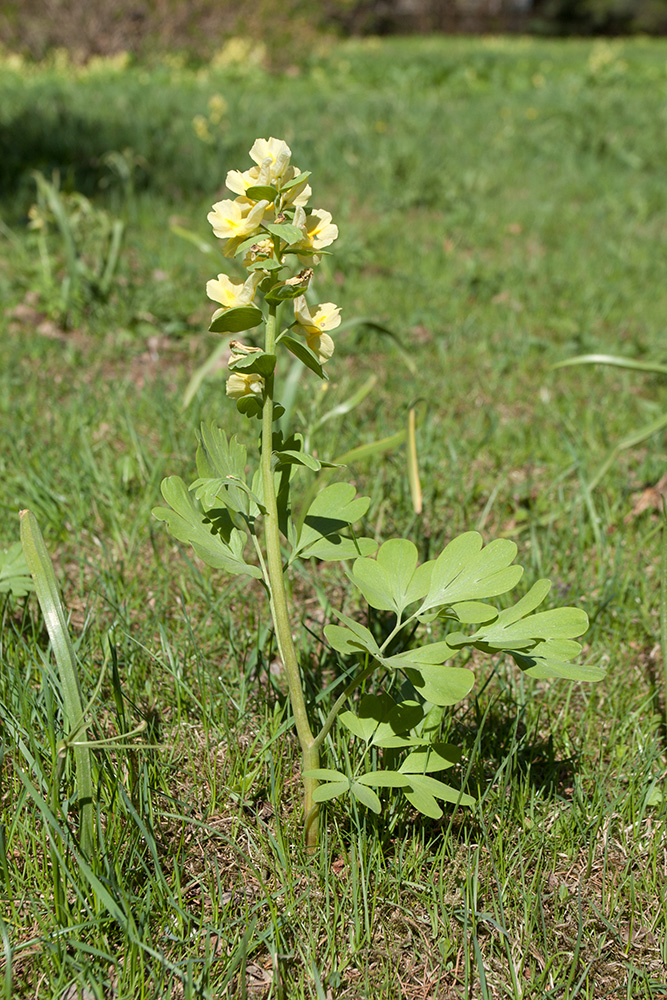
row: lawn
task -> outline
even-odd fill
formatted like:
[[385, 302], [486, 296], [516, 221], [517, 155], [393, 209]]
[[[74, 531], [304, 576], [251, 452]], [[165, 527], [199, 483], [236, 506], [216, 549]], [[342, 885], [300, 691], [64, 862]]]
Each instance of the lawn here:
[[[0, 989], [6, 998], [150, 1000], [203, 997], [411, 1000], [511, 998], [664, 998], [667, 994], [665, 687], [660, 639], [660, 500], [667, 470], [665, 430], [619, 453], [599, 477], [614, 446], [667, 410], [665, 376], [602, 366], [554, 368], [572, 355], [600, 352], [667, 363], [667, 42], [545, 41], [512, 38], [341, 41], [270, 77], [242, 46], [229, 46], [211, 66], [107, 60], [76, 68], [58, 55], [37, 67], [5, 55], [0, 70], [0, 552], [19, 540], [19, 509], [33, 510], [46, 540], [69, 615], [84, 696], [96, 741], [131, 734], [94, 750], [97, 848], [88, 859], [76, 847], [76, 785], [71, 756], [62, 757], [63, 696], [36, 599], [1, 595]], [[404, 443], [351, 462], [344, 473], [370, 501], [362, 532], [378, 539], [409, 537], [426, 560], [465, 529], [515, 540], [525, 572], [519, 593], [545, 575], [553, 580], [551, 604], [574, 604], [589, 614], [583, 661], [608, 673], [599, 685], [531, 680], [507, 658], [472, 659], [478, 678], [472, 694], [444, 716], [441, 734], [464, 752], [451, 780], [478, 800], [473, 808], [447, 807], [441, 820], [420, 818], [404, 800], [388, 798], [379, 818], [348, 798], [324, 807], [320, 848], [310, 856], [302, 844], [298, 750], [284, 678], [260, 584], [209, 569], [150, 516], [166, 474], [193, 480], [197, 428], [213, 421], [252, 445], [254, 429], [224, 396], [225, 369], [217, 365], [183, 406], [190, 380], [221, 340], [210, 332], [206, 282], [226, 267], [205, 219], [231, 168], [246, 169], [255, 137], [283, 137], [341, 233], [316, 275], [316, 297], [340, 304], [343, 317], [325, 391], [313, 376], [293, 385], [291, 424], [323, 459], [401, 432], [414, 405], [423, 511], [412, 504]], [[291, 592], [294, 633], [315, 715], [325, 717], [342, 664], [321, 633], [336, 611], [368, 621], [342, 564], [304, 562]], [[353, 743], [341, 725], [328, 738], [326, 766], [343, 766]], [[348, 417], [319, 420], [358, 391], [362, 399]]]

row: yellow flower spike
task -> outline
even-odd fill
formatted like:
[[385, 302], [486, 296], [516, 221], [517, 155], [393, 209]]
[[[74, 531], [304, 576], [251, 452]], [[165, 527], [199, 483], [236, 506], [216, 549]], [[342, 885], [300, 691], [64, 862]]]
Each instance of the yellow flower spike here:
[[[271, 185], [279, 189], [289, 181], [300, 175], [301, 169], [290, 164], [291, 152], [290, 147], [283, 140], [272, 138], [268, 139], [257, 139], [250, 151], [250, 155], [257, 165], [245, 171], [229, 170], [226, 179], [226, 185], [229, 190], [238, 195], [244, 196], [249, 187], [264, 185]], [[312, 192], [305, 180], [286, 191], [283, 197], [283, 204], [306, 206]]]
[[226, 394], [233, 399], [240, 399], [246, 396], [262, 397], [264, 389], [264, 379], [259, 375], [253, 373], [249, 374], [238, 373], [234, 372], [227, 380], [226, 385]]
[[215, 235], [222, 239], [233, 239], [249, 237], [258, 231], [265, 213], [269, 206], [269, 202], [264, 200], [256, 203], [240, 198], [233, 200], [225, 200], [215, 203], [207, 218], [213, 229]]
[[229, 278], [225, 273], [219, 274], [216, 279], [212, 279], [207, 282], [206, 289], [209, 298], [226, 308], [232, 308], [251, 304], [258, 286], [264, 276], [261, 272], [255, 271], [244, 281]]

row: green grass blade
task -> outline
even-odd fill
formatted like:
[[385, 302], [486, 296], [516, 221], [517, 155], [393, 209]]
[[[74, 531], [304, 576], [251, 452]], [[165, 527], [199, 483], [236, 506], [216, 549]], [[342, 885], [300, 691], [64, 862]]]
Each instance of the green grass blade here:
[[613, 366], [631, 370], [643, 371], [653, 374], [662, 374], [667, 375], [667, 366], [654, 362], [643, 362], [628, 358], [605, 354], [588, 354], [570, 358], [555, 364], [553, 368], [561, 368], [587, 364], [600, 364]]
[[663, 498], [662, 520], [661, 559], [660, 582], [660, 638], [664, 677], [664, 690], [666, 722], [667, 727], [667, 506]]
[[34, 171], [33, 176], [38, 188], [48, 205], [55, 219], [62, 236], [68, 274], [70, 292], [74, 293], [78, 287], [79, 281], [79, 273], [77, 255], [73, 232], [65, 208], [55, 185], [49, 183], [39, 171]]
[[[87, 727], [83, 725], [83, 709], [75, 653], [72, 645], [53, 567], [35, 516], [28, 510], [22, 510], [20, 516], [20, 537], [26, 561], [35, 585], [35, 590], [52, 646], [58, 668], [68, 728], [71, 733], [80, 730], [85, 734]], [[90, 857], [93, 846], [93, 787], [91, 754], [87, 746], [74, 746], [74, 753], [80, 814], [80, 842], [82, 851]]]
[[220, 366], [220, 360], [229, 349], [229, 344], [227, 340], [222, 340], [214, 349], [203, 364], [196, 369], [189, 381], [184, 394], [182, 405], [182, 409], [186, 409], [196, 394], [202, 382]]

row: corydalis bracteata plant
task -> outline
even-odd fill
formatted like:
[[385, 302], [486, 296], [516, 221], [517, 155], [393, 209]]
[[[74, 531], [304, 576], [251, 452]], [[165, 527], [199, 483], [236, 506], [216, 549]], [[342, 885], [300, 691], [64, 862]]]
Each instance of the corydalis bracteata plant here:
[[[255, 165], [243, 172], [229, 171], [226, 184], [236, 198], [217, 202], [208, 217], [225, 256], [240, 262], [247, 276], [235, 279], [223, 272], [207, 283], [207, 295], [218, 304], [209, 329], [225, 335], [263, 329], [263, 347], [232, 341], [226, 390], [241, 413], [262, 423], [255, 473], [248, 475], [247, 449], [216, 426], [202, 426], [196, 460], [198, 476], [188, 488], [178, 476], [165, 479], [161, 491], [168, 506], [153, 511], [177, 539], [190, 543], [197, 555], [212, 567], [264, 582], [301, 748], [306, 843], [312, 848], [317, 842], [320, 803], [349, 793], [376, 813], [382, 808], [376, 789], [398, 788], [418, 811], [437, 819], [442, 813], [438, 800], [470, 806], [474, 799], [434, 776], [459, 762], [459, 749], [438, 739], [443, 710], [464, 698], [474, 685], [473, 671], [450, 663], [456, 655], [473, 647], [488, 654], [507, 653], [529, 675], [595, 681], [603, 675], [599, 669], [572, 663], [582, 647], [574, 640], [588, 628], [584, 611], [568, 607], [534, 613], [551, 588], [548, 580], [539, 580], [515, 605], [500, 611], [486, 601], [512, 590], [524, 572], [514, 561], [517, 549], [511, 540], [497, 539], [484, 546], [480, 534], [471, 531], [453, 539], [436, 559], [419, 564], [417, 547], [407, 539], [390, 539], [379, 547], [373, 539], [354, 535], [351, 526], [365, 516], [370, 502], [345, 481], [323, 487], [300, 515], [291, 493], [301, 475], [317, 475], [327, 464], [305, 451], [300, 434], [286, 437], [274, 424], [283, 411], [276, 397], [276, 377], [286, 350], [321, 380], [335, 347], [331, 334], [341, 321], [334, 303], [309, 304], [306, 297], [313, 271], [339, 233], [328, 212], [310, 207], [309, 174], [291, 165], [291, 152], [284, 140], [258, 138], [249, 153]], [[341, 614], [323, 630], [327, 641], [341, 657], [341, 692], [317, 732], [305, 697], [284, 577], [297, 560], [352, 560], [350, 578], [370, 607], [389, 614], [386, 634], [379, 638], [364, 625]], [[338, 720], [366, 747], [350, 767], [320, 767], [324, 741]], [[362, 697], [355, 712], [345, 707], [353, 694], [376, 671], [387, 677], [387, 692]], [[420, 629], [430, 635], [437, 620], [445, 626], [440, 641], [419, 642]], [[369, 768], [371, 756], [385, 766]]]

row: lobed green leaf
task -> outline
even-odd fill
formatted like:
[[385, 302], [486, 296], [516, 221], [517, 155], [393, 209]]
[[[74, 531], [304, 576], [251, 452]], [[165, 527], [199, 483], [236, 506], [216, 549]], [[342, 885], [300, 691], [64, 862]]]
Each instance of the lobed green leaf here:
[[420, 611], [425, 611], [439, 606], [444, 607], [460, 602], [476, 601], [504, 593], [513, 588], [523, 573], [522, 567], [510, 565], [515, 557], [517, 549], [516, 544], [506, 539], [495, 539], [483, 548], [482, 535], [471, 530], [452, 540], [436, 560], [433, 568], [430, 587]]
[[207, 516], [195, 502], [182, 479], [176, 475], [163, 480], [161, 490], [163, 496], [169, 507], [154, 508], [152, 512], [155, 518], [165, 522], [171, 534], [179, 540], [191, 544], [196, 554], [206, 563], [214, 568], [221, 569], [231, 574], [244, 574], [257, 579], [263, 578], [260, 568], [246, 563], [243, 558], [243, 550], [246, 538], [244, 533], [233, 527], [229, 530], [226, 539], [215, 533], [215, 524]]
[[407, 539], [391, 539], [379, 547], [376, 559], [361, 558], [355, 561], [352, 571], [351, 579], [360, 590], [370, 605], [376, 609], [394, 611], [398, 616], [410, 604], [423, 598], [428, 593], [433, 563], [429, 562], [417, 567], [418, 554], [416, 546]]
[[15, 598], [25, 596], [35, 588], [25, 558], [20, 541], [13, 544], [7, 549], [0, 549], [0, 594], [10, 594]]

